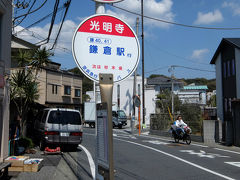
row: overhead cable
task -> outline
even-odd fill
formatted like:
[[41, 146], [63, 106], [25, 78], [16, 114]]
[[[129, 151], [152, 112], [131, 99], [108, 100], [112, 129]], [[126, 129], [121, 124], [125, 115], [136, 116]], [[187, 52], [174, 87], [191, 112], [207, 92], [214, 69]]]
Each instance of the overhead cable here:
[[[39, 44], [42, 43], [42, 44], [40, 45], [47, 44], [48, 43], [51, 35], [53, 26], [55, 21], [56, 16], [59, 3], [59, 0], [56, 0], [54, 7], [53, 13], [50, 26], [48, 34], [48, 37], [45, 39], [37, 43], [38, 44]], [[44, 42], [45, 40], [46, 42]], [[41, 42], [43, 42], [45, 43], [43, 43]]]
[[[21, 32], [34, 26], [37, 24], [38, 24], [43, 21], [49, 17], [54, 13], [52, 12], [50, 13], [39, 20], [33, 23], [25, 28], [23, 28], [23, 29], [19, 31], [14, 33], [14, 34], [21, 33]], [[59, 6], [57, 13], [64, 9], [66, 7], [64, 6], [60, 7]]]
[[53, 49], [57, 42], [59, 36], [64, 22], [69, 8], [71, 3], [71, 0], [69, 0], [64, 4], [66, 7], [63, 19], [62, 20], [61, 24], [58, 31], [57, 35], [53, 44], [51, 48], [49, 49], [52, 50]]
[[207, 70], [195, 68], [188, 67], [179, 65], [173, 65], [170, 67], [175, 67], [173, 68], [178, 67], [188, 69], [199, 71], [206, 72], [214, 72], [215, 74], [216, 71]]
[[46, 3], [48, 0], [45, 0], [40, 6], [32, 11], [21, 15], [14, 18], [13, 21], [14, 21], [19, 18], [24, 16], [27, 15], [31, 14], [37, 11], [43, 7]]
[[[224, 27], [210, 27], [198, 26], [190, 25], [179, 23], [169, 21], [160, 19], [158, 18], [156, 18], [144, 15], [144, 17], [152, 20], [158, 21], [164, 23], [180, 26], [184, 27], [193, 28], [199, 29], [214, 30], [240, 30], [240, 27], [232, 27], [228, 28]], [[124, 11], [126, 12], [140, 16], [142, 15], [140, 14], [135, 12], [119, 7], [115, 5], [111, 5], [111, 6]]]
[[19, 24], [14, 25], [16, 24], [14, 23], [16, 19], [16, 18], [13, 19], [13, 23], [14, 27], [15, 27], [21, 24], [23, 21], [29, 14], [31, 10], [36, 2], [36, 0], [34, 0], [31, 6], [27, 12], [24, 16], [18, 23]]

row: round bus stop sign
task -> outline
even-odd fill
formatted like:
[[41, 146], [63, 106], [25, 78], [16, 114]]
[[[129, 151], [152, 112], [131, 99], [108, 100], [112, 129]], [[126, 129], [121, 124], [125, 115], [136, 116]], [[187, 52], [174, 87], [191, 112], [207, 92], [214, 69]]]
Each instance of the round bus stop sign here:
[[101, 14], [99, 15], [95, 15], [87, 18], [79, 25], [74, 34], [72, 44], [72, 50], [73, 56], [77, 65], [84, 75], [85, 75], [92, 80], [98, 82], [99, 80], [99, 73], [104, 73], [113, 74], [113, 82], [119, 82], [129, 77], [136, 69], [139, 61], [140, 53], [140, 48], [138, 39], [135, 33], [128, 24], [118, 18], [111, 15]]

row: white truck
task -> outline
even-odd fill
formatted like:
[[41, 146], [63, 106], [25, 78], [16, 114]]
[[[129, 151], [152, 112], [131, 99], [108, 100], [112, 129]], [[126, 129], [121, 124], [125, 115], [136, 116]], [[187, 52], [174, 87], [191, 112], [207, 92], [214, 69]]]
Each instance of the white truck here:
[[96, 106], [95, 102], [85, 102], [84, 105], [84, 123], [89, 125], [89, 127], [93, 128], [95, 127], [96, 113]]
[[[95, 102], [85, 102], [84, 105], [84, 123], [89, 125], [89, 127], [94, 128], [95, 128], [96, 112], [96, 106]], [[128, 125], [127, 124], [127, 117], [124, 111], [122, 110], [115, 110], [117, 109], [113, 107], [112, 114], [112, 118], [113, 128], [116, 127], [118, 127], [120, 129], [124, 126]]]

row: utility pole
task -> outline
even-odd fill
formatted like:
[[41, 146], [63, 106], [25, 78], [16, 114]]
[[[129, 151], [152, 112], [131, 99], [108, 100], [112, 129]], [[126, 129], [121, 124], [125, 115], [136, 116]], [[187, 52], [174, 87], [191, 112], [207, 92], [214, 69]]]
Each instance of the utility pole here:
[[[137, 74], [137, 68], [134, 73], [134, 77], [133, 92], [133, 99], [136, 95], [136, 88]], [[137, 17], [136, 20], [136, 35], [138, 36], [139, 22], [139, 17]], [[135, 106], [133, 102], [133, 115], [135, 118]]]
[[[132, 97], [133, 103], [133, 110], [132, 114], [131, 127], [131, 131], [133, 134], [133, 122], [135, 122], [135, 108], [134, 99], [136, 95], [136, 87], [137, 73], [137, 68], [134, 73], [134, 77], [133, 88], [133, 99]], [[136, 22], [136, 34], [138, 38], [139, 21], [139, 17], [137, 17]]]
[[169, 70], [170, 73], [171, 71], [171, 81], [172, 85], [171, 90], [172, 106], [172, 110], [173, 120], [174, 118], [174, 91], [173, 93], [174, 89], [174, 81], [173, 83], [174, 79], [174, 66], [172, 65]]
[[142, 30], [142, 37], [141, 35], [142, 39], [142, 104], [143, 120], [143, 124], [145, 124], [145, 91], [144, 87], [145, 89], [144, 80], [145, 79], [144, 72], [144, 21], [143, 16], [144, 18], [143, 5], [143, 0], [141, 0], [141, 14]]

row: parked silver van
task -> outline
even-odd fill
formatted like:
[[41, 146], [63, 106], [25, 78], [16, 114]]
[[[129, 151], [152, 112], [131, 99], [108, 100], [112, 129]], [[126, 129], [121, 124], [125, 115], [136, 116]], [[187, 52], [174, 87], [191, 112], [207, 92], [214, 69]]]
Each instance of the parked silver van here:
[[44, 150], [46, 146], [51, 145], [72, 145], [77, 147], [81, 142], [82, 140], [82, 118], [80, 112], [77, 110], [70, 109], [56, 108], [46, 108], [36, 118], [34, 126], [37, 138], [39, 140], [40, 144], [40, 150]]

